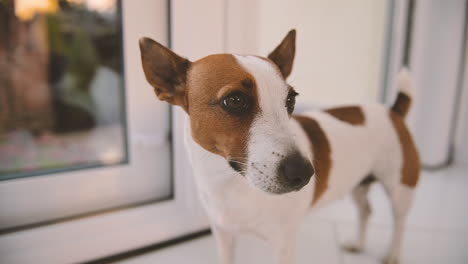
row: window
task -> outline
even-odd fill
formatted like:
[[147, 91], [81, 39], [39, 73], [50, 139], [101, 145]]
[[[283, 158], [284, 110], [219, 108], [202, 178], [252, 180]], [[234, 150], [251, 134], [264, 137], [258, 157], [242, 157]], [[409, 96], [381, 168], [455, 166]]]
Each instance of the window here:
[[121, 17], [115, 1], [26, 1], [4, 1], [0, 3], [1, 21], [0, 71], [3, 75], [0, 79], [0, 100], [2, 104], [0, 120], [1, 135], [0, 148], [0, 180], [5, 180], [64, 171], [124, 163], [127, 161], [124, 91], [121, 31]]

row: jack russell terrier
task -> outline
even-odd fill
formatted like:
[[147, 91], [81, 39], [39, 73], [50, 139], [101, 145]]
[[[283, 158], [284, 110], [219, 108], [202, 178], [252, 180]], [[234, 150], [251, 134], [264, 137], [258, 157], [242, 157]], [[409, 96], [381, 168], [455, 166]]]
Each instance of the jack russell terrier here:
[[278, 264], [295, 264], [295, 243], [297, 233], [306, 214], [350, 193], [357, 206], [359, 218], [357, 241], [343, 247], [349, 251], [358, 252], [364, 248], [368, 220], [371, 212], [367, 196], [371, 184], [376, 181], [382, 183], [392, 204], [394, 219], [394, 231], [391, 246], [384, 260], [386, 264], [398, 264], [405, 221], [419, 177], [420, 164], [417, 150], [404, 120], [410, 108], [412, 83], [408, 72], [402, 69], [397, 78], [399, 92], [392, 108], [379, 104], [355, 105], [293, 115], [297, 91], [285, 81], [292, 71], [295, 52], [295, 30], [291, 30], [276, 49], [271, 52], [268, 57], [221, 54], [211, 55], [194, 62], [189, 61], [149, 38], [142, 38], [139, 42], [144, 73], [159, 99], [183, 108], [187, 114], [186, 141], [201, 201], [205, 208], [218, 246], [221, 263], [232, 264], [236, 233], [252, 232], [265, 240], [272, 248]]

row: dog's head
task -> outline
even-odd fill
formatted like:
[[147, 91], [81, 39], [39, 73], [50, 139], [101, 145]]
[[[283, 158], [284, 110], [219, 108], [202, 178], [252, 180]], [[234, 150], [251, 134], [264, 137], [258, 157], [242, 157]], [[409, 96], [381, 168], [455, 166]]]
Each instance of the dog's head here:
[[308, 183], [314, 171], [308, 155], [298, 143], [292, 129], [291, 115], [294, 109], [296, 92], [285, 80], [291, 72], [295, 53], [295, 31], [292, 29], [277, 48], [266, 58], [255, 56], [241, 56], [229, 54], [219, 54], [208, 56], [194, 62], [179, 56], [159, 43], [147, 38], [141, 38], [140, 43], [141, 56], [144, 72], [148, 81], [153, 87], [159, 99], [181, 107], [190, 115], [192, 136], [195, 142], [208, 151], [223, 157], [232, 169], [244, 176], [253, 186], [270, 193], [283, 193], [298, 190]]

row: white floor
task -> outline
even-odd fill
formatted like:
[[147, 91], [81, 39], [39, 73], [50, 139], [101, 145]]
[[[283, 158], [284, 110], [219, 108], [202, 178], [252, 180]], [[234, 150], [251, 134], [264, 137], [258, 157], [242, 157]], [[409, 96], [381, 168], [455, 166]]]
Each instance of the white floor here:
[[[410, 214], [403, 246], [403, 252], [401, 264], [468, 264], [468, 168], [453, 167], [440, 171], [423, 173], [422, 180], [418, 188], [413, 208]], [[339, 248], [342, 243], [353, 237], [356, 230], [356, 211], [349, 198], [338, 202], [314, 215], [310, 215], [306, 220], [299, 238], [298, 259], [299, 264], [323, 263], [328, 264], [365, 264], [380, 263], [390, 242], [392, 222], [389, 204], [381, 187], [376, 183], [372, 188], [370, 196], [373, 210], [366, 249], [364, 253], [355, 255], [344, 252]], [[216, 255], [215, 243], [212, 236], [206, 236], [201, 238], [120, 262], [125, 264], [166, 263], [177, 264], [181, 263], [200, 264], [218, 263]], [[252, 263], [272, 263], [270, 251], [262, 242], [252, 237], [246, 237], [241, 240], [237, 253], [237, 263], [247, 264]]]

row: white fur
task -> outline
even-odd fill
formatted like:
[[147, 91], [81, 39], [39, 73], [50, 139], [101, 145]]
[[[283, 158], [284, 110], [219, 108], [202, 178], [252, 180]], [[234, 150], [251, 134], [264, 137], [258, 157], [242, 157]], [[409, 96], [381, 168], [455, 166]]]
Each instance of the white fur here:
[[404, 93], [410, 97], [413, 95], [413, 88], [414, 86], [413, 79], [411, 78], [409, 70], [406, 68], [402, 68], [398, 74], [397, 79], [397, 86], [398, 90]]
[[[258, 92], [261, 113], [254, 121], [250, 131], [250, 139], [248, 143], [248, 168], [245, 177], [233, 170], [224, 158], [206, 151], [192, 139], [189, 122], [186, 123], [186, 143], [189, 150], [200, 198], [207, 212], [215, 236], [218, 242], [220, 257], [223, 264], [232, 264], [235, 241], [235, 235], [242, 232], [252, 232], [265, 240], [273, 248], [278, 264], [294, 264], [296, 234], [306, 213], [341, 198], [352, 191], [355, 186], [370, 173], [374, 174], [384, 185], [394, 205], [396, 228], [394, 241], [386, 259], [387, 263], [397, 263], [404, 220], [412, 194], [412, 189], [402, 185], [400, 171], [403, 161], [399, 139], [392, 124], [386, 107], [378, 104], [361, 106], [365, 116], [365, 125], [354, 126], [339, 120], [324, 112], [311, 112], [304, 114], [318, 121], [330, 142], [332, 165], [329, 176], [328, 187], [316, 204], [311, 206], [316, 176], [301, 190], [280, 195], [275, 195], [264, 192], [275, 188], [276, 165], [281, 160], [277, 155], [271, 155], [272, 151], [286, 156], [291, 150], [297, 150], [311, 160], [313, 155], [309, 140], [297, 121], [288, 117], [285, 107], [285, 101], [288, 90], [287, 85], [269, 63], [256, 57], [235, 56], [240, 65], [254, 77]], [[366, 217], [362, 217], [357, 245], [361, 247], [364, 242]], [[252, 163], [262, 166], [264, 173], [260, 174], [252, 167]]]
[[248, 156], [249, 162], [246, 177], [251, 184], [265, 191], [273, 191], [280, 188], [276, 180], [277, 168], [278, 163], [286, 156], [291, 153], [297, 151], [310, 160], [312, 159], [310, 148], [308, 141], [304, 139], [303, 130], [291, 121], [286, 109], [286, 100], [289, 90], [287, 83], [283, 80], [279, 73], [269, 62], [254, 56], [235, 56], [239, 64], [251, 74], [255, 77], [255, 81], [257, 89], [260, 111], [250, 128], [250, 135], [248, 145]]

